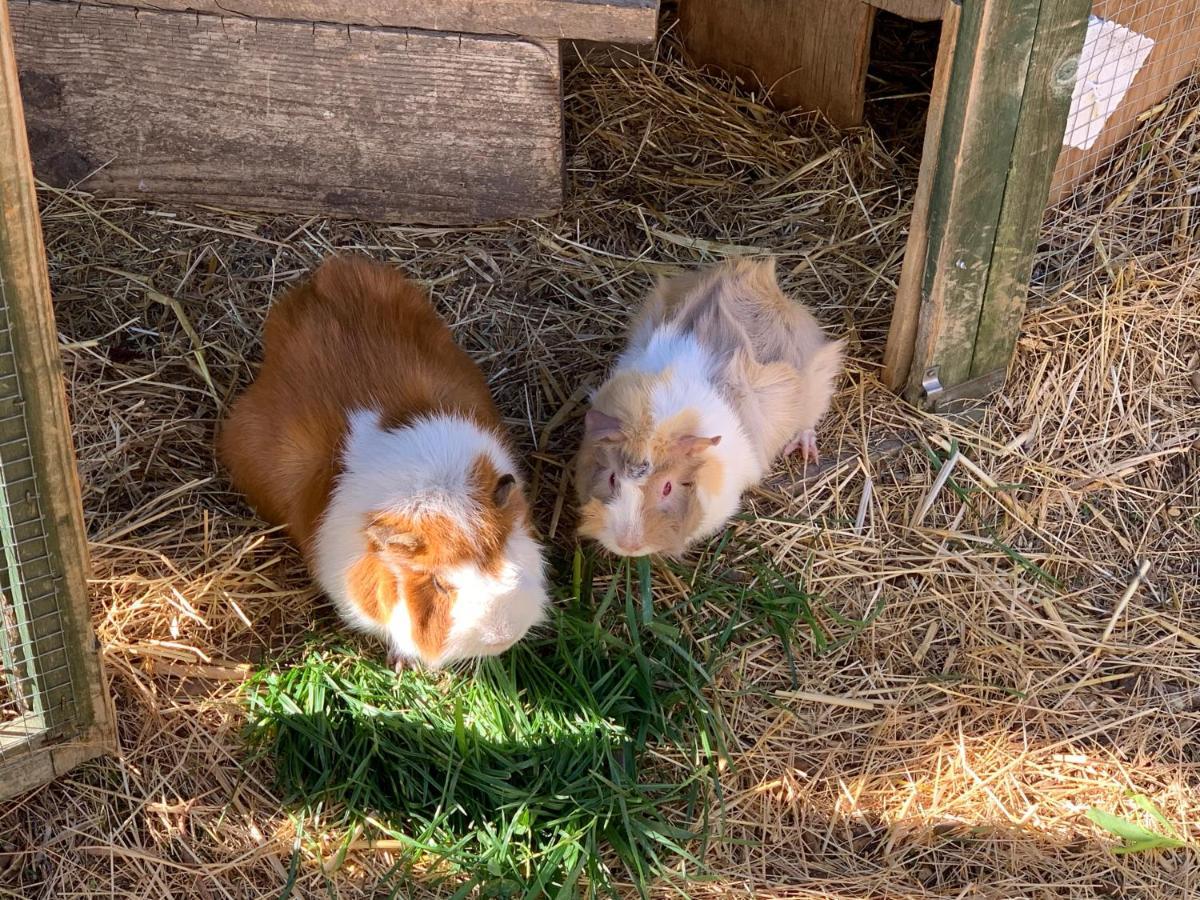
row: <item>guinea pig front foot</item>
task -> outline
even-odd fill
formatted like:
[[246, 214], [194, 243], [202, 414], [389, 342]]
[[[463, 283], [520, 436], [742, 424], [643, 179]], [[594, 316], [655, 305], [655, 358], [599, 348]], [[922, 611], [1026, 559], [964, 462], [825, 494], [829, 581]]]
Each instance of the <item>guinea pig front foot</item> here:
[[798, 451], [802, 451], [805, 464], [811, 463], [815, 465], [819, 464], [820, 459], [815, 430], [808, 429], [801, 432], [785, 447], [784, 454], [790, 455]]
[[387, 659], [388, 666], [393, 670], [396, 675], [400, 675], [412, 668], [414, 664], [409, 659], [395, 650], [390, 650]]

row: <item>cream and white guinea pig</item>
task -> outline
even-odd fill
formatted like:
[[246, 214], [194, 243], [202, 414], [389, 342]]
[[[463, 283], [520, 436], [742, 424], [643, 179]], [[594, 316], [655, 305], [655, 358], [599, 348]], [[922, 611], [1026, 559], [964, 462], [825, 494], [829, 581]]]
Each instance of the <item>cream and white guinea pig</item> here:
[[384, 640], [396, 669], [415, 659], [435, 668], [456, 660], [500, 654], [543, 618], [547, 600], [542, 552], [532, 533], [523, 487], [484, 376], [454, 339], [421, 288], [390, 267], [363, 258], [333, 257], [272, 305], [266, 323], [264, 361], [255, 381], [238, 400], [219, 435], [219, 453], [234, 482], [264, 519], [286, 526], [304, 553], [310, 572], [349, 624]]
[[807, 308], [780, 292], [773, 261], [742, 260], [661, 281], [633, 323], [627, 347], [608, 380], [594, 393], [576, 466], [576, 483], [580, 506], [580, 533], [620, 555], [681, 554], [696, 542], [717, 533], [737, 511], [742, 493], [763, 478], [778, 455], [803, 449], [806, 461], [818, 461], [815, 427], [827, 410], [842, 366], [843, 342], [829, 340]]

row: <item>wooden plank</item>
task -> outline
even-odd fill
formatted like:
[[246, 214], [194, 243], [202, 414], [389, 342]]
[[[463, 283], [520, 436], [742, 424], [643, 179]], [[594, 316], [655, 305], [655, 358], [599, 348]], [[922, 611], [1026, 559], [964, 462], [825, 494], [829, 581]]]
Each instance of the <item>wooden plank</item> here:
[[948, 6], [958, 7], [949, 0], [866, 0], [870, 5], [895, 15], [916, 21], [932, 21], [943, 18]]
[[655, 41], [659, 0], [235, 0], [144, 0], [143, 7], [161, 10], [192, 11], [246, 18], [328, 22], [375, 27], [397, 27], [480, 34], [640, 43]]
[[1090, 6], [1089, 0], [1043, 0], [1025, 87], [983, 303], [970, 373], [972, 380], [1006, 372], [1013, 355], [1026, 305], [1034, 256], [1056, 162], [1059, 156]]
[[1088, 150], [1064, 146], [1054, 174], [1050, 195], [1051, 203], [1057, 203], [1110, 158], [1113, 150], [1133, 132], [1142, 114], [1164, 100], [1179, 82], [1190, 75], [1200, 60], [1200, 0], [1097, 0], [1094, 5], [1095, 15], [1115, 22], [1154, 40], [1155, 44], [1120, 105], [1108, 120], [1095, 144]]
[[904, 259], [883, 360], [883, 381], [892, 391], [901, 392], [908, 380], [915, 350], [928, 248], [930, 197], [937, 165], [945, 105], [956, 43], [960, 6], [951, 5], [943, 22], [931, 92], [918, 181]]
[[111, 734], [92, 725], [73, 738], [57, 742], [37, 741], [0, 759], [0, 800], [6, 800], [61, 776], [83, 763], [102, 755], [116, 754], [116, 747]]
[[0, 794], [10, 796], [85, 760], [115, 750], [114, 713], [91, 624], [87, 585], [88, 557], [76, 463], [72, 442], [28, 144], [26, 139], [18, 77], [7, 7], [0, 5], [0, 287], [8, 315], [17, 371], [21, 380], [28, 434], [34, 458], [39, 461], [38, 492], [48, 529], [47, 540], [58, 583], [75, 713], [64, 742], [20, 750], [15, 760], [5, 754]]
[[680, 8], [680, 27], [685, 46], [696, 63], [720, 69], [768, 89], [771, 102], [782, 109], [818, 109], [838, 126], [851, 127], [862, 123], [865, 94], [865, 81], [875, 9], [860, 1], [830, 3], [823, 0], [741, 0], [735, 4], [724, 0], [682, 0]]
[[35, 165], [40, 177], [56, 186], [83, 179], [83, 188], [105, 195], [137, 195], [271, 211], [325, 213], [377, 220], [457, 224], [550, 213], [560, 207], [562, 186], [561, 75], [557, 43], [265, 20], [261, 21], [31, 0], [11, 5]]
[[924, 402], [926, 383], [934, 376], [947, 388], [969, 380], [978, 324], [1010, 165], [1041, 0], [971, 0], [965, 2], [959, 19], [928, 208], [928, 246], [922, 286], [922, 303], [906, 395], [913, 402]]

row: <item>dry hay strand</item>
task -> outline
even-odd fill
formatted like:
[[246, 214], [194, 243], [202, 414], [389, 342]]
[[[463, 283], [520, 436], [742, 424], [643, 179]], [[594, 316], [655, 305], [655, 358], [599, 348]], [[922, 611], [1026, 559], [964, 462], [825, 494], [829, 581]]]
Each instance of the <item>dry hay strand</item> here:
[[[587, 385], [599, 383], [631, 310], [657, 273], [739, 253], [777, 253], [784, 286], [852, 341], [852, 364], [824, 434], [835, 463], [805, 483], [787, 463], [751, 497], [719, 564], [736, 574], [754, 549], [809, 591], [812, 618], [792, 635], [794, 666], [776, 639], [749, 640], [711, 690], [735, 737], [712, 808], [711, 879], [688, 887], [695, 896], [806, 897], [1175, 897], [1200, 889], [1195, 853], [1118, 858], [1082, 814], [1089, 805], [1129, 815], [1128, 789], [1150, 795], [1174, 823], [1197, 820], [1200, 628], [1196, 372], [1196, 264], [1133, 245], [1114, 278], [1059, 277], [1054, 255], [1094, 229], [1094, 208], [1065, 209], [1046, 231], [1046, 277], [1006, 389], [978, 426], [935, 419], [898, 404], [874, 379], [899, 267], [915, 173], [910, 155], [863, 130], [840, 134], [813, 117], [783, 115], [666, 57], [569, 78], [570, 192], [560, 217], [477, 229], [429, 229], [160, 207], [45, 189], [43, 215], [94, 560], [93, 612], [117, 702], [121, 758], [86, 766], [12, 803], [0, 814], [0, 885], [11, 897], [250, 897], [371, 896], [397, 859], [394, 845], [357, 841], [341, 867], [324, 866], [344, 836], [331, 830], [299, 835], [272, 789], [268, 763], [246, 760], [236, 690], [250, 668], [333, 622], [285, 541], [251, 517], [214, 465], [211, 436], [222, 409], [251, 375], [269, 297], [333, 249], [355, 249], [398, 264], [427, 282], [459, 339], [484, 366], [532, 473], [540, 527], [560, 547], [572, 543], [567, 468]], [[1194, 184], [1200, 169], [1183, 140], [1163, 150]], [[904, 432], [917, 442], [882, 459], [867, 451]], [[686, 578], [661, 576], [663, 601], [692, 590]], [[418, 876], [402, 893], [425, 894]]]
[[[1082, 815], [1090, 806], [1151, 824], [1126, 797], [1147, 794], [1185, 834], [1198, 813], [1200, 706], [1200, 476], [1195, 465], [1200, 438], [1199, 260], [1189, 251], [1196, 226], [1182, 195], [1200, 176], [1195, 117], [1169, 118], [1195, 106], [1194, 85], [1185, 85], [1130, 144], [1142, 153], [1149, 136], [1172, 136], [1153, 145], [1168, 160], [1153, 178], [1128, 191], [1128, 166], [1115, 159], [1106, 182], [1050, 213], [1038, 265], [1043, 274], [1006, 388], [978, 427], [920, 419], [906, 411], [882, 412], [870, 391], [842, 392], [838, 413], [851, 423], [901, 417], [924, 444], [882, 468], [858, 459], [830, 489], [812, 493], [805, 523], [780, 522], [759, 504], [751, 538], [773, 549], [778, 565], [805, 572], [827, 608], [860, 618], [880, 603], [884, 610], [852, 644], [806, 662], [796, 682], [774, 653], [751, 647], [724, 687], [735, 733], [746, 736], [724, 791], [728, 841], [714, 847], [748, 896], [761, 886], [803, 885], [794, 896], [1177, 897], [1200, 890], [1196, 852], [1119, 857]], [[746, 691], [773, 688], [778, 704], [746, 701]], [[1122, 252], [1094, 253], [1101, 239]]]

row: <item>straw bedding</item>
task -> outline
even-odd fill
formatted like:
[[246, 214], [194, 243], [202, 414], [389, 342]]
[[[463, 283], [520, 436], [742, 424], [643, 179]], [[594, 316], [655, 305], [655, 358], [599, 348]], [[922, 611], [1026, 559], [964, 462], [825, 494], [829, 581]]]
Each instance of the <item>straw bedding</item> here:
[[[726, 85], [668, 61], [577, 74], [568, 81], [570, 197], [560, 217], [474, 230], [404, 228], [152, 206], [45, 190], [43, 217], [94, 563], [93, 612], [118, 710], [121, 758], [89, 765], [8, 805], [0, 816], [0, 891], [12, 897], [278, 897], [299, 846], [293, 896], [367, 897], [394, 861], [387, 847], [357, 847], [335, 873], [320, 865], [342, 835], [296, 834], [273, 791], [268, 763], [246, 761], [237, 689], [252, 666], [333, 622], [287, 542], [249, 515], [214, 464], [211, 438], [222, 409], [252, 374], [269, 297], [334, 249], [352, 248], [395, 263], [427, 282], [459, 339], [485, 368], [532, 473], [540, 529], [560, 547], [573, 542], [567, 467], [587, 386], [600, 380], [628, 315], [657, 273], [737, 253], [773, 251], [786, 289], [814, 306], [830, 331], [850, 334], [852, 362], [823, 434], [825, 455], [839, 461], [805, 482], [787, 463], [753, 496], [726, 553], [729, 568], [756, 547], [818, 595], [826, 627], [876, 614], [859, 636], [821, 654], [798, 632], [795, 675], [776, 641], [748, 642], [712, 691], [735, 736], [713, 812], [708, 879], [688, 888], [695, 897], [1179, 897], [1200, 891], [1197, 853], [1113, 856], [1112, 839], [1082, 815], [1091, 806], [1139, 819], [1126, 792], [1149, 794], [1173, 823], [1197, 822], [1200, 805], [1200, 513], [1198, 356], [1200, 263], [1150, 229], [1123, 231], [1117, 255], [1093, 252], [1106, 238], [1103, 202], [1061, 210], [1048, 224], [1043, 266], [1010, 383], [978, 424], [952, 424], [902, 406], [876, 380], [916, 174], [911, 140], [883, 140], [867, 129], [840, 134], [809, 116], [782, 117]], [[1193, 134], [1161, 150], [1177, 175], [1128, 201], [1175, 216], [1200, 174]], [[884, 457], [867, 453], [901, 433], [916, 441]]]

